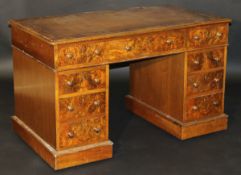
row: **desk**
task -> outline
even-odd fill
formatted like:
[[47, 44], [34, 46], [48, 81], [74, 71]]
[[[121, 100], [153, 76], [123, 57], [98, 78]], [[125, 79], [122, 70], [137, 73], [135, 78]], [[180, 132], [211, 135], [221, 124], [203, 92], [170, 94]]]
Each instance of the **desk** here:
[[53, 169], [61, 169], [112, 157], [112, 142], [108, 139], [109, 117], [109, 64], [131, 61], [130, 66], [130, 95], [126, 95], [126, 104], [128, 109], [141, 117], [180, 139], [186, 139], [227, 129], [227, 116], [224, 112], [224, 99], [227, 52], [229, 19], [188, 11], [180, 8], [169, 6], [160, 7], [145, 7], [131, 8], [126, 10], [91, 12], [63, 16], [18, 20], [10, 21], [12, 36], [14, 72], [15, 115], [12, 120], [14, 129]]

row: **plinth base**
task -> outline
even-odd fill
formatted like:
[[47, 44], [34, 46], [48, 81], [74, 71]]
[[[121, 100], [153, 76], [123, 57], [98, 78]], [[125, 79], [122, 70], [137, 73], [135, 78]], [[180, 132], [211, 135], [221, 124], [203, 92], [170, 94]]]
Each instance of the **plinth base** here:
[[126, 105], [128, 109], [137, 115], [148, 121], [153, 124], [169, 133], [174, 136], [182, 140], [183, 140], [211, 133], [220, 131], [225, 130], [227, 129], [228, 115], [224, 114], [203, 120], [201, 120], [185, 123], [178, 121], [175, 119], [162, 113], [151, 106], [139, 100], [132, 96], [128, 95], [127, 97], [126, 95]]
[[36, 133], [17, 117], [13, 116], [12, 118], [13, 128], [16, 133], [37, 153], [53, 168], [57, 170], [74, 166], [101, 160], [105, 159], [112, 158], [112, 149], [113, 143], [110, 141], [100, 142], [100, 143], [83, 146], [67, 149], [59, 151], [56, 150], [42, 139]]

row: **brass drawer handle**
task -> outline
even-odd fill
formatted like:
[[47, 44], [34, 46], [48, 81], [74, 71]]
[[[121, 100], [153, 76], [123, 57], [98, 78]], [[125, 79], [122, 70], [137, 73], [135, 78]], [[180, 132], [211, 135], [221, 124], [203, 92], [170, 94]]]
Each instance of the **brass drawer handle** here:
[[199, 40], [201, 38], [197, 35], [196, 35], [192, 38], [195, 40]]
[[132, 47], [130, 46], [126, 46], [125, 49], [127, 51], [131, 51], [132, 49]]
[[94, 129], [93, 127], [94, 132], [98, 134], [101, 132], [101, 128], [99, 128], [95, 127]]
[[218, 57], [214, 57], [213, 60], [217, 62], [219, 62], [221, 59]]
[[193, 85], [194, 88], [198, 88], [199, 84], [196, 82], [194, 82]]
[[216, 106], [218, 106], [220, 104], [219, 101], [213, 101], [213, 105]]
[[219, 78], [215, 78], [212, 80], [216, 83], [217, 83], [221, 80]]
[[98, 49], [97, 48], [94, 52], [96, 55], [100, 55], [101, 51]]
[[68, 105], [67, 108], [69, 112], [70, 110], [70, 112], [74, 110], [74, 109], [72, 105]]
[[94, 103], [95, 106], [99, 106], [100, 104], [100, 100], [95, 100]]
[[218, 38], [222, 37], [223, 34], [221, 32], [217, 32], [216, 35]]
[[73, 87], [73, 81], [67, 81], [67, 85], [71, 87], [72, 85]]
[[168, 44], [172, 44], [174, 41], [170, 39], [167, 39], [166, 42]]
[[200, 61], [198, 60], [193, 60], [193, 62], [195, 65], [199, 65], [200, 63]]
[[74, 132], [73, 131], [69, 131], [67, 135], [68, 135], [69, 138], [74, 138]]
[[199, 110], [198, 109], [198, 106], [194, 105], [193, 107], [192, 105], [192, 110], [195, 111]]
[[73, 54], [71, 53], [67, 53], [66, 56], [67, 59], [72, 59], [73, 58]]
[[94, 80], [95, 84], [99, 84], [100, 83], [100, 79], [98, 78], [94, 78]]

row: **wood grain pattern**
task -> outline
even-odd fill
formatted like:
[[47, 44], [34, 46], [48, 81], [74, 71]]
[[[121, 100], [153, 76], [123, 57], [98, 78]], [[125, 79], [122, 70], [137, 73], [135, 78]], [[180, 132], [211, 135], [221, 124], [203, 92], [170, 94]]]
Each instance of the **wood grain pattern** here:
[[190, 52], [188, 52], [188, 72], [192, 72], [199, 71], [208, 70], [218, 68], [222, 68], [224, 65], [224, 48], [222, 47], [220, 48], [206, 49], [199, 51], [201, 50]]
[[38, 62], [34, 59], [16, 48], [13, 48], [13, 55], [14, 77], [14, 87], [15, 109], [15, 114], [23, 121], [41, 137], [47, 142], [54, 147], [56, 146], [56, 121], [55, 123], [56, 112], [54, 107], [55, 105], [55, 75], [53, 71], [44, 65]]
[[222, 98], [223, 94], [221, 93], [217, 94], [213, 94], [211, 95], [198, 97], [189, 99], [186, 104], [187, 106], [187, 111], [185, 116], [184, 114], [184, 121], [189, 121], [198, 120], [204, 118], [206, 118], [219, 115], [223, 113], [222, 103]]
[[227, 18], [220, 17], [199, 13], [178, 7], [169, 5], [169, 6], [140, 7], [133, 7], [128, 9], [101, 11], [74, 14], [63, 16], [47, 17], [18, 20], [13, 20], [9, 23], [12, 27], [17, 25], [41, 37], [50, 42], [57, 43], [63, 43], [76, 41], [110, 37], [117, 36], [125, 36], [133, 34], [148, 33], [154, 31], [159, 31], [168, 29], [192, 27], [198, 25], [225, 22], [229, 23], [231, 20]]
[[150, 60], [142, 61], [130, 64], [130, 95], [165, 113], [168, 114], [177, 119], [182, 120], [183, 114], [183, 109], [184, 87], [184, 54], [179, 54], [175, 55], [165, 56]]
[[58, 78], [59, 82], [58, 81], [59, 89], [59, 95], [61, 95], [79, 92], [85, 92], [89, 90], [100, 89], [101, 89], [105, 88], [106, 84], [106, 71], [105, 66], [103, 67], [104, 66], [100, 67], [95, 67], [91, 69], [85, 70], [69, 71], [65, 71], [58, 74]]
[[222, 90], [223, 86], [223, 78], [224, 74], [223, 70], [218, 70], [220, 71], [215, 71], [202, 73], [196, 74], [188, 75], [187, 82], [187, 96], [198, 94], [206, 92], [211, 92], [215, 90]]
[[[131, 96], [149, 105], [154, 109], [177, 120], [182, 122], [195, 121], [204, 118], [212, 117], [216, 115], [219, 115], [223, 112], [222, 103], [223, 94], [213, 95], [207, 95], [211, 93], [222, 92], [223, 90], [223, 82], [224, 74], [223, 70], [214, 71], [208, 67], [205, 72], [186, 73], [184, 65], [189, 63], [187, 58], [187, 63], [185, 62], [185, 54], [179, 54], [174, 56], [174, 55], [162, 57], [155, 59], [137, 62], [130, 65], [130, 76], [131, 80], [130, 85], [130, 92]], [[210, 50], [206, 51], [201, 51], [206, 53], [211, 52]], [[191, 96], [196, 96], [191, 99], [190, 98]], [[203, 96], [206, 92], [207, 96]], [[185, 87], [185, 81], [187, 84]], [[188, 101], [186, 105], [186, 100]], [[214, 52], [218, 50], [214, 50]]]
[[12, 39], [12, 43], [13, 45], [21, 50], [23, 50], [29, 54], [40, 60], [44, 63], [52, 67], [54, 67], [55, 63], [54, 58], [54, 46], [40, 39], [34, 35], [30, 33], [25, 31], [18, 27], [12, 27], [11, 30]]
[[150, 33], [143, 35], [138, 35], [116, 39], [97, 41], [84, 42], [80, 43], [64, 44], [58, 46], [58, 55], [57, 66], [59, 67], [69, 65], [93, 65], [103, 63], [119, 62], [132, 59], [155, 55], [159, 55], [169, 51], [174, 51], [178, 50], [183, 49], [185, 45], [184, 41], [185, 41], [184, 37], [185, 35], [184, 30], [173, 30], [173, 31]]
[[222, 45], [227, 43], [228, 37], [228, 32], [227, 34], [228, 29], [227, 24], [222, 24], [218, 25], [211, 25], [198, 27], [189, 29], [188, 38], [188, 47], [191, 48], [198, 48], [216, 45]]
[[42, 159], [46, 161], [54, 170], [57, 170], [74, 166], [88, 163], [92, 162], [106, 159], [111, 158], [113, 153], [112, 152], [113, 143], [110, 141], [99, 142], [98, 144], [92, 144], [68, 149], [59, 151], [56, 150], [44, 140], [40, 137], [30, 128], [16, 116], [13, 116], [12, 119], [13, 128], [16, 133], [29, 145], [30, 145], [35, 152], [40, 155]]
[[84, 150], [82, 150], [68, 153], [57, 156], [57, 158], [55, 162], [56, 163], [55, 168], [55, 170], [71, 167], [84, 164], [98, 161], [107, 159], [112, 158], [113, 153], [112, 149], [113, 150], [112, 145], [114, 144], [110, 141], [106, 142], [101, 142], [98, 144], [92, 146], [94, 147]]
[[178, 121], [175, 119], [156, 110], [147, 104], [142, 102], [135, 98], [129, 95], [127, 96], [126, 97], [126, 102], [127, 108], [138, 116], [146, 120], [151, 123], [167, 132], [176, 137], [182, 140], [184, 140], [203, 135], [225, 130], [227, 129], [227, 115], [224, 114], [206, 119], [193, 122], [189, 122], [185, 123]]
[[61, 149], [71, 147], [85, 145], [90, 144], [97, 143], [101, 141], [108, 140], [107, 135], [106, 124], [106, 120], [105, 115], [101, 115], [103, 116], [92, 117], [82, 118], [78, 122], [62, 124], [60, 126], [60, 136], [59, 140], [60, 140], [59, 146]]
[[73, 121], [78, 119], [91, 117], [96, 116], [100, 114], [105, 114], [106, 108], [106, 96], [105, 92], [103, 93], [98, 93], [85, 95], [75, 96], [76, 97], [63, 98], [59, 100], [59, 104], [60, 108], [59, 117], [60, 122], [67, 121]]
[[214, 120], [209, 120], [205, 122], [200, 122], [199, 124], [195, 124], [190, 126], [183, 127], [182, 132], [182, 140], [188, 139], [202, 135], [204, 135], [212, 133], [219, 132], [225, 130], [227, 130], [228, 126], [228, 116], [224, 114], [223, 114], [219, 116], [218, 117], [213, 119]]
[[[17, 20], [11, 20], [10, 25], [12, 28], [13, 44], [17, 47], [24, 50], [42, 62], [53, 68], [60, 70], [66, 70], [72, 67], [95, 65], [106, 63], [106, 64], [129, 60], [142, 59], [168, 53], [181, 52], [181, 48], [185, 48], [186, 44], [182, 42], [186, 41], [185, 36], [189, 37], [186, 49], [192, 49], [217, 45], [227, 44], [227, 39], [228, 23], [232, 20], [225, 18], [221, 18], [193, 12], [175, 7], [167, 6], [161, 6], [159, 7], [150, 7], [132, 8], [118, 11], [107, 11], [101, 12], [83, 13], [58, 17], [52, 17]], [[133, 49], [126, 51], [126, 47], [128, 48], [133, 47]], [[199, 37], [196, 41], [195, 36]], [[96, 16], [91, 19], [90, 16]]]
[[228, 26], [230, 19], [211, 16], [168, 6], [160, 7], [144, 7], [115, 11], [90, 12], [58, 17], [52, 17], [18, 20], [11, 20], [14, 63], [14, 86], [16, 117], [13, 118], [13, 126], [17, 133], [45, 160], [55, 169], [59, 169], [112, 157], [112, 143], [108, 140], [109, 134], [109, 64], [131, 61], [130, 68], [130, 95], [126, 99], [128, 109], [150, 122], [182, 140], [210, 133], [227, 129], [227, 116], [224, 112], [224, 100], [228, 37]]

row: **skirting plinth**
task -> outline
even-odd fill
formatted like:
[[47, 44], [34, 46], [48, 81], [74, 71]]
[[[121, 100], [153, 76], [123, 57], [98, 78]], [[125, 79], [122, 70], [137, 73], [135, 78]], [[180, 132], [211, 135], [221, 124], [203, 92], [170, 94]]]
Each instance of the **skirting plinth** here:
[[129, 110], [151, 123], [171, 134], [179, 139], [183, 140], [203, 135], [225, 130], [227, 129], [228, 120], [228, 116], [225, 114], [221, 114], [221, 115], [202, 120], [194, 121], [186, 123], [181, 122], [157, 110], [151, 106], [139, 100], [132, 96], [128, 95], [126, 97], [126, 105]]
[[13, 128], [16, 133], [36, 152], [53, 168], [57, 170], [74, 166], [106, 159], [111, 158], [112, 158], [112, 151], [113, 143], [110, 141], [106, 141], [95, 144], [88, 145], [72, 148], [59, 151], [55, 150], [52, 146], [47, 143], [41, 138], [23, 122], [18, 118], [18, 117], [14, 116], [12, 118]]

